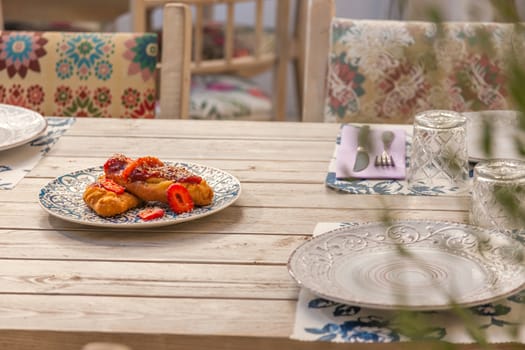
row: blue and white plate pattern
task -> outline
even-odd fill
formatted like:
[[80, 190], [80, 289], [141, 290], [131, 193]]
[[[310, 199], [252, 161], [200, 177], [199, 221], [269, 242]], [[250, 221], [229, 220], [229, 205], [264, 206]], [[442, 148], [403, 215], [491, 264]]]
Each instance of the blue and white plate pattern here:
[[232, 175], [222, 170], [197, 164], [177, 162], [164, 162], [167, 164], [184, 167], [205, 179], [214, 191], [214, 199], [211, 205], [203, 207], [197, 207], [189, 213], [177, 214], [168, 209], [169, 206], [154, 202], [154, 206], [164, 206], [166, 213], [162, 218], [149, 221], [144, 221], [138, 217], [138, 213], [148, 205], [130, 210], [123, 214], [108, 218], [99, 216], [85, 204], [82, 197], [86, 186], [94, 182], [104, 172], [102, 167], [95, 167], [76, 171], [56, 178], [41, 189], [39, 195], [39, 201], [43, 209], [54, 216], [71, 222], [94, 226], [120, 228], [140, 228], [164, 226], [197, 219], [213, 214], [231, 205], [240, 197], [241, 187], [239, 180]]

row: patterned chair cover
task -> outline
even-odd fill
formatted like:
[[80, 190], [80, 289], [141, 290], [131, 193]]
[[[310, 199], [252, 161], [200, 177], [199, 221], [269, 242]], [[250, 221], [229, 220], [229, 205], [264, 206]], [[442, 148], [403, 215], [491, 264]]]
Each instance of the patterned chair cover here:
[[[269, 94], [260, 87], [254, 80], [230, 74], [206, 74], [204, 75], [192, 75], [190, 109], [190, 118], [194, 119], [249, 120], [272, 120], [272, 102]], [[225, 25], [220, 22], [213, 22], [205, 25], [203, 29], [204, 33], [203, 40], [203, 59], [207, 60], [224, 58]], [[235, 26], [234, 39], [233, 57], [241, 57], [254, 53], [255, 33], [254, 28], [250, 26]], [[272, 31], [265, 30], [262, 34], [262, 53], [272, 53], [275, 49], [275, 37]]]
[[438, 25], [428, 22], [411, 22], [334, 19], [332, 26], [332, 38], [329, 62], [325, 111], [325, 122], [336, 122], [412, 123], [414, 115], [419, 111], [431, 109], [446, 109], [458, 111], [494, 110], [515, 108], [506, 85], [508, 78], [506, 67], [514, 52], [523, 52], [523, 39], [513, 24], [448, 22]]
[[231, 75], [193, 75], [191, 81], [190, 118], [197, 119], [243, 120], [247, 119], [252, 120], [271, 120], [272, 116], [272, 103], [271, 99], [256, 83], [249, 79]]
[[0, 35], [0, 103], [22, 106], [36, 111], [44, 115], [88, 117], [155, 118], [156, 87], [156, 72], [158, 44], [156, 34], [142, 33], [90, 33], [2, 31]]

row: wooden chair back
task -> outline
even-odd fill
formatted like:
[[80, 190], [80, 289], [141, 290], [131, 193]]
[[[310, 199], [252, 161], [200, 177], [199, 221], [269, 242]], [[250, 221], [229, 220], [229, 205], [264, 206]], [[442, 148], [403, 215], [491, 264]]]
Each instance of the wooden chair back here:
[[335, 4], [334, 0], [310, 0], [309, 4], [306, 8], [304, 16], [305, 20], [305, 26], [304, 53], [302, 54], [304, 58], [304, 68], [302, 73], [303, 79], [302, 86], [302, 109], [301, 120], [305, 122], [317, 122], [324, 121], [324, 99], [326, 91], [326, 81], [328, 65], [328, 55], [330, 47], [330, 37], [332, 21], [335, 14]]
[[[290, 0], [280, 0], [276, 2], [275, 50], [271, 52], [265, 52], [263, 48], [264, 22], [264, 0], [180, 0], [176, 3], [181, 3], [192, 7], [194, 14], [193, 27], [185, 37], [189, 35], [192, 41], [192, 61], [190, 67], [191, 74], [211, 74], [224, 73], [245, 76], [253, 76], [268, 70], [273, 70], [273, 114], [275, 120], [285, 120], [286, 111], [287, 66], [292, 56], [291, 37], [289, 32], [290, 14]], [[254, 47], [253, 52], [249, 52], [237, 57], [234, 53], [234, 37], [236, 25], [235, 10], [240, 3], [254, 3], [255, 18], [254, 29]], [[226, 5], [226, 18], [223, 49], [224, 53], [224, 58], [206, 59], [203, 54], [204, 30], [212, 15], [214, 6]], [[152, 9], [174, 1], [172, 0], [130, 0], [133, 23], [133, 31], [138, 32], [146, 31], [149, 27], [148, 20], [149, 14]], [[163, 25], [170, 24], [164, 20]]]
[[[517, 30], [514, 24], [503, 23], [457, 22], [445, 22], [441, 23], [368, 20], [355, 20], [336, 18], [331, 21], [331, 36], [322, 33], [323, 41], [314, 42], [316, 31], [311, 36], [306, 59], [312, 65], [307, 69], [309, 77], [305, 85], [312, 98], [305, 98], [305, 121], [385, 123], [412, 123], [414, 115], [422, 110], [445, 109], [462, 112], [483, 110], [512, 109], [516, 108], [507, 87], [509, 77], [507, 69], [511, 60], [523, 46], [523, 32]], [[328, 53], [320, 56], [321, 49]]]
[[168, 4], [164, 6], [163, 16], [164, 28], [164, 35], [162, 39], [162, 45], [163, 49], [161, 53], [160, 70], [159, 109], [158, 117], [163, 119], [176, 118], [187, 118], [189, 114], [190, 86], [191, 82], [190, 69], [191, 58], [190, 54], [191, 46], [191, 12], [188, 6], [181, 4]]

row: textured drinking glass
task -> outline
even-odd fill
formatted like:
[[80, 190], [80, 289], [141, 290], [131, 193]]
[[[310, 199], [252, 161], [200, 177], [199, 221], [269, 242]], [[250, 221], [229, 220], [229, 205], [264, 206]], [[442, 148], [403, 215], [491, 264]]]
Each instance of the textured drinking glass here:
[[511, 159], [494, 159], [478, 163], [474, 168], [474, 176], [470, 214], [470, 222], [475, 225], [502, 230], [524, 230], [522, 218], [520, 220], [520, 215], [525, 208], [525, 162]]
[[422, 187], [438, 187], [455, 188], [459, 191], [468, 190], [468, 158], [466, 134], [466, 117], [453, 111], [439, 110], [431, 110], [416, 114], [414, 123], [410, 165], [407, 171], [407, 179], [409, 188]]

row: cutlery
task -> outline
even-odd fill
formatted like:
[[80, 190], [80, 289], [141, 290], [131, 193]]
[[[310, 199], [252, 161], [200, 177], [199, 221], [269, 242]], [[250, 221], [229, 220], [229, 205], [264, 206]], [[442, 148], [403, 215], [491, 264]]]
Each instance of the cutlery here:
[[384, 131], [381, 136], [381, 138], [383, 145], [383, 151], [381, 155], [377, 155], [375, 159], [375, 166], [379, 166], [390, 167], [390, 166], [395, 167], [395, 163], [392, 155], [389, 153], [391, 145], [396, 135], [391, 131]]
[[370, 131], [370, 126], [365, 125], [360, 128], [358, 135], [358, 144], [356, 158], [353, 168], [353, 172], [358, 172], [363, 170], [367, 168], [369, 163], [369, 156], [367, 148], [368, 148], [368, 142]]

